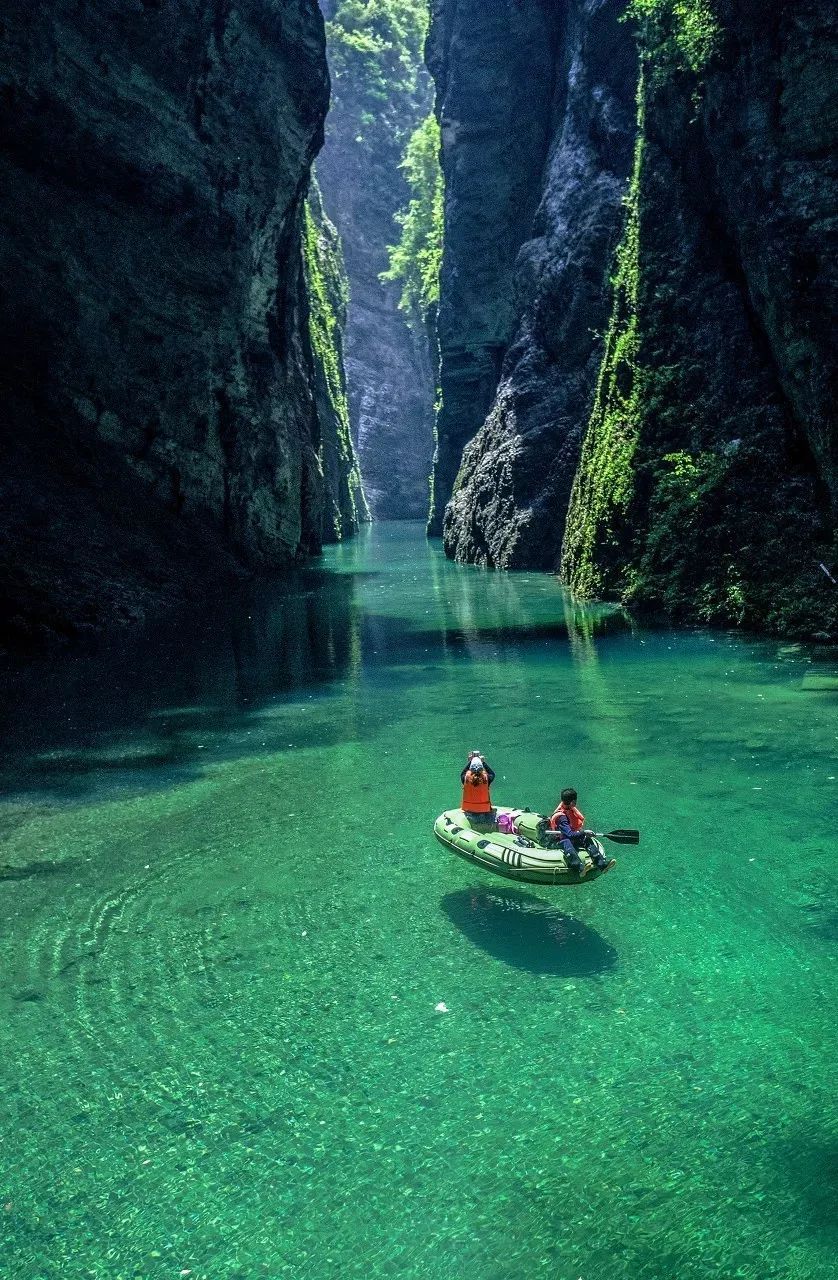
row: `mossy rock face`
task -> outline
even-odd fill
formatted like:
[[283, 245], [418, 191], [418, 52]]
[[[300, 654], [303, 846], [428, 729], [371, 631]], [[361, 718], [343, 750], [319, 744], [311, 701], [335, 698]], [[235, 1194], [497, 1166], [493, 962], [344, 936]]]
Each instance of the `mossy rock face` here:
[[[491, 79], [489, 52], [478, 47], [500, 6], [489, 5], [469, 41], [459, 23], [468, 6], [437, 0], [430, 52], [443, 114], [443, 150], [448, 178], [442, 289], [442, 409], [439, 420], [436, 526], [451, 557], [498, 567], [557, 569], [580, 594], [616, 596], [654, 615], [824, 639], [836, 634], [837, 591], [819, 565], [838, 577], [835, 391], [836, 205], [834, 81], [838, 64], [833, 5], [816, 0], [767, 20], [765, 7], [752, 0], [583, 0], [569, 7], [569, 19], [541, 39], [561, 88], [559, 112], [549, 122], [547, 148], [515, 131], [515, 156], [506, 157], [493, 121], [513, 99]], [[500, 240], [511, 231], [500, 173], [516, 175], [521, 191], [535, 156], [541, 198], [529, 231], [514, 223], [520, 246], [514, 270]], [[522, 4], [505, 33], [509, 74], [532, 32], [532, 7]], [[472, 127], [468, 108], [490, 96], [492, 105], [479, 130]]]
[[[617, 263], [612, 317], [597, 395], [570, 507], [563, 559], [564, 578], [583, 594], [615, 593], [639, 607], [662, 609], [673, 617], [827, 639], [838, 630], [838, 593], [821, 567], [836, 564], [834, 503], [836, 492], [834, 398], [835, 362], [829, 334], [835, 330], [834, 252], [826, 224], [837, 195], [834, 169], [798, 126], [801, 113], [821, 117], [823, 63], [838, 71], [835, 36], [824, 4], [769, 30], [759, 7], [735, 0], [679, 5], [638, 1], [643, 70], [639, 93], [636, 165]], [[791, 68], [797, 77], [794, 118], [787, 129], [772, 108], [779, 90], [788, 97]], [[695, 22], [685, 38], [683, 23]]]
[[324, 480], [322, 531], [324, 541], [333, 542], [356, 533], [360, 521], [370, 518], [351, 434], [343, 351], [343, 336], [346, 326], [348, 287], [340, 241], [336, 230], [325, 215], [318, 186], [314, 181], [305, 207], [303, 233], [305, 276], [309, 308], [309, 332], [313, 357], [317, 415], [322, 427], [319, 455]]

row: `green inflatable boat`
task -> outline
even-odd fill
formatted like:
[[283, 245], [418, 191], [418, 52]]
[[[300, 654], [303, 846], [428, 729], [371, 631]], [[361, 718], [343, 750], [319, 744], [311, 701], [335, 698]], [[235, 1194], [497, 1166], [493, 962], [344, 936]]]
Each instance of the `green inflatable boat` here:
[[[548, 819], [529, 810], [498, 807], [494, 810], [495, 821], [501, 815], [509, 815], [518, 834], [503, 834], [489, 821], [472, 823], [460, 809], [445, 811], [434, 822], [434, 834], [441, 843], [459, 856], [509, 879], [531, 883], [553, 885], [576, 885], [589, 883], [604, 873], [591, 863], [590, 856], [580, 849], [580, 857], [588, 867], [584, 877], [569, 869], [561, 849], [543, 843], [543, 835], [548, 825]], [[593, 842], [605, 853], [599, 841]]]

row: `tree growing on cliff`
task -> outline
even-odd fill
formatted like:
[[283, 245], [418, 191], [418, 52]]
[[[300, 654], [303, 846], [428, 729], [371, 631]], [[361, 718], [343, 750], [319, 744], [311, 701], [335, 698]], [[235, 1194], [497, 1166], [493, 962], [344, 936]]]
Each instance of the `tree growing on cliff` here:
[[695, 73], [701, 72], [708, 62], [718, 39], [718, 23], [710, 0], [630, 0], [624, 17], [637, 23], [641, 51], [658, 66], [684, 67]]
[[381, 162], [394, 145], [400, 152], [404, 142], [405, 102], [423, 92], [419, 80], [423, 49], [428, 23], [428, 0], [342, 0], [334, 6], [334, 16], [326, 23], [332, 84], [332, 120], [340, 119], [342, 133], [364, 149], [373, 151]]
[[401, 226], [401, 235], [397, 244], [389, 247], [389, 270], [382, 275], [383, 280], [401, 283], [402, 291], [399, 304], [411, 323], [433, 324], [439, 300], [439, 279], [442, 251], [443, 215], [443, 178], [439, 162], [440, 130], [435, 116], [429, 115], [418, 127], [409, 140], [401, 166], [405, 174], [412, 197], [406, 208], [396, 214], [396, 222]]

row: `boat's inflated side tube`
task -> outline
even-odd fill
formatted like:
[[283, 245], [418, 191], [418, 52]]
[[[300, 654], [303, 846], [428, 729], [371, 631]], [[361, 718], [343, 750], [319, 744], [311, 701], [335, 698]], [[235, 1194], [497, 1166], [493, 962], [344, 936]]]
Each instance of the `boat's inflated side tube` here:
[[[434, 834], [441, 843], [460, 856], [510, 879], [531, 883], [565, 885], [584, 884], [597, 878], [602, 873], [592, 864], [584, 877], [568, 868], [563, 851], [554, 847], [543, 847], [540, 842], [549, 819], [528, 810], [499, 807], [494, 810], [496, 817], [505, 813], [511, 817], [518, 835], [506, 835], [492, 828], [494, 824], [482, 818], [473, 825], [462, 810], [449, 810], [439, 816], [434, 825]], [[589, 855], [580, 849], [580, 858], [589, 862]]]

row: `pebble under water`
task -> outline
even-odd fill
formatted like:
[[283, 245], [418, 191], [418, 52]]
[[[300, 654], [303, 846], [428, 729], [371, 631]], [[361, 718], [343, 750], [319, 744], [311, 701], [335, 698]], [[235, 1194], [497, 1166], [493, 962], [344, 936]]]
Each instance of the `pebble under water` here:
[[[128, 637], [86, 657], [62, 655], [12, 679], [5, 694], [0, 819], [0, 1093], [4, 1113], [0, 1179], [0, 1275], [18, 1280], [421, 1277], [425, 1280], [824, 1280], [835, 1275], [838, 1130], [834, 1095], [838, 670], [834, 655], [717, 632], [633, 629], [619, 612], [571, 605], [551, 577], [452, 566], [415, 525], [380, 525], [309, 566], [172, 632]], [[433, 817], [459, 802], [459, 772], [467, 749], [481, 748], [497, 772], [495, 802], [548, 809], [571, 783], [592, 826], [641, 828], [639, 848], [616, 848], [616, 871], [589, 886], [551, 890], [512, 884], [457, 859], [432, 839]]]

